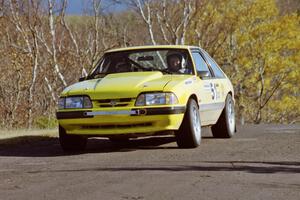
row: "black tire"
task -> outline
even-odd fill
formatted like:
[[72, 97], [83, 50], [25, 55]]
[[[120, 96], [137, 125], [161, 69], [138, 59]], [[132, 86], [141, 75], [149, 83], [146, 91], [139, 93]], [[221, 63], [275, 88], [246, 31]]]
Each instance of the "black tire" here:
[[216, 124], [211, 127], [211, 129], [212, 133], [215, 138], [232, 138], [236, 131], [235, 122], [234, 103], [231, 95], [229, 94], [228, 94], [225, 101], [225, 107], [223, 111]]
[[194, 148], [198, 146], [201, 142], [201, 124], [200, 117], [199, 108], [195, 100], [193, 99], [189, 99], [183, 121], [178, 131], [175, 132], [176, 140], [177, 144], [179, 148]]
[[59, 126], [59, 138], [60, 144], [63, 150], [67, 152], [74, 151], [81, 151], [85, 150], [87, 142], [87, 138], [82, 136], [74, 135], [68, 135], [63, 127]]

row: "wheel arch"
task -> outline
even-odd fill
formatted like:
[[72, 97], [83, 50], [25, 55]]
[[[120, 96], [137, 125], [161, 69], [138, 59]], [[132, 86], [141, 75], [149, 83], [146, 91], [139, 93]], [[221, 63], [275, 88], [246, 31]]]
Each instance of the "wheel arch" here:
[[196, 102], [199, 108], [198, 96], [197, 98], [196, 94], [191, 94], [188, 99], [187, 102], [188, 104], [189, 99], [194, 99]]
[[230, 90], [227, 94], [226, 97], [227, 99], [228, 94], [230, 94], [233, 100], [234, 104], [235, 104], [234, 92]]

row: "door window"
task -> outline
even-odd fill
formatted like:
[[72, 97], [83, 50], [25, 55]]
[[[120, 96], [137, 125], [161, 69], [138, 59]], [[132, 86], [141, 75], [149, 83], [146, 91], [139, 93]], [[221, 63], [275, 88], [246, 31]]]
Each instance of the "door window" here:
[[197, 71], [205, 71], [209, 72], [211, 78], [211, 74], [209, 69], [205, 61], [202, 57], [199, 52], [193, 52], [192, 55], [194, 62], [196, 66]]
[[215, 77], [220, 78], [224, 78], [225, 76], [224, 74], [220, 69], [216, 62], [209, 56], [207, 52], [203, 51], [204, 55], [206, 59], [209, 63], [214, 73]]

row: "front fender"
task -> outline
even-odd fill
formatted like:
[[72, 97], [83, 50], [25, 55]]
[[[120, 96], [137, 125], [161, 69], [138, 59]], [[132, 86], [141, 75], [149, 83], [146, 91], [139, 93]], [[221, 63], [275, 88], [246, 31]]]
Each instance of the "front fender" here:
[[[195, 84], [196, 84], [195, 77], [180, 77], [183, 79], [178, 78], [175, 80], [170, 81], [166, 86], [165, 85], [164, 91], [169, 92], [173, 92], [177, 97], [180, 105], [186, 105], [190, 97], [193, 95], [197, 96]], [[197, 98], [197, 102], [198, 104], [198, 100]]]

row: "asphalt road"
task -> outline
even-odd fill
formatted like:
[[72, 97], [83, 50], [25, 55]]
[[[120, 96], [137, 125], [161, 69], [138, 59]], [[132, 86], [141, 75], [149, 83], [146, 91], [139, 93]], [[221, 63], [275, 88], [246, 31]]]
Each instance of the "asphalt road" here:
[[206, 128], [201, 145], [195, 149], [178, 149], [172, 137], [147, 138], [131, 141], [126, 144], [118, 145], [112, 143], [105, 139], [90, 139], [86, 152], [80, 154], [72, 155], [63, 153], [59, 146], [58, 139], [39, 136], [31, 136], [0, 140], [0, 199], [62, 199], [66, 200], [81, 199], [135, 200], [154, 199], [272, 199], [300, 199], [300, 125], [247, 125], [240, 128], [233, 139], [213, 139]]

